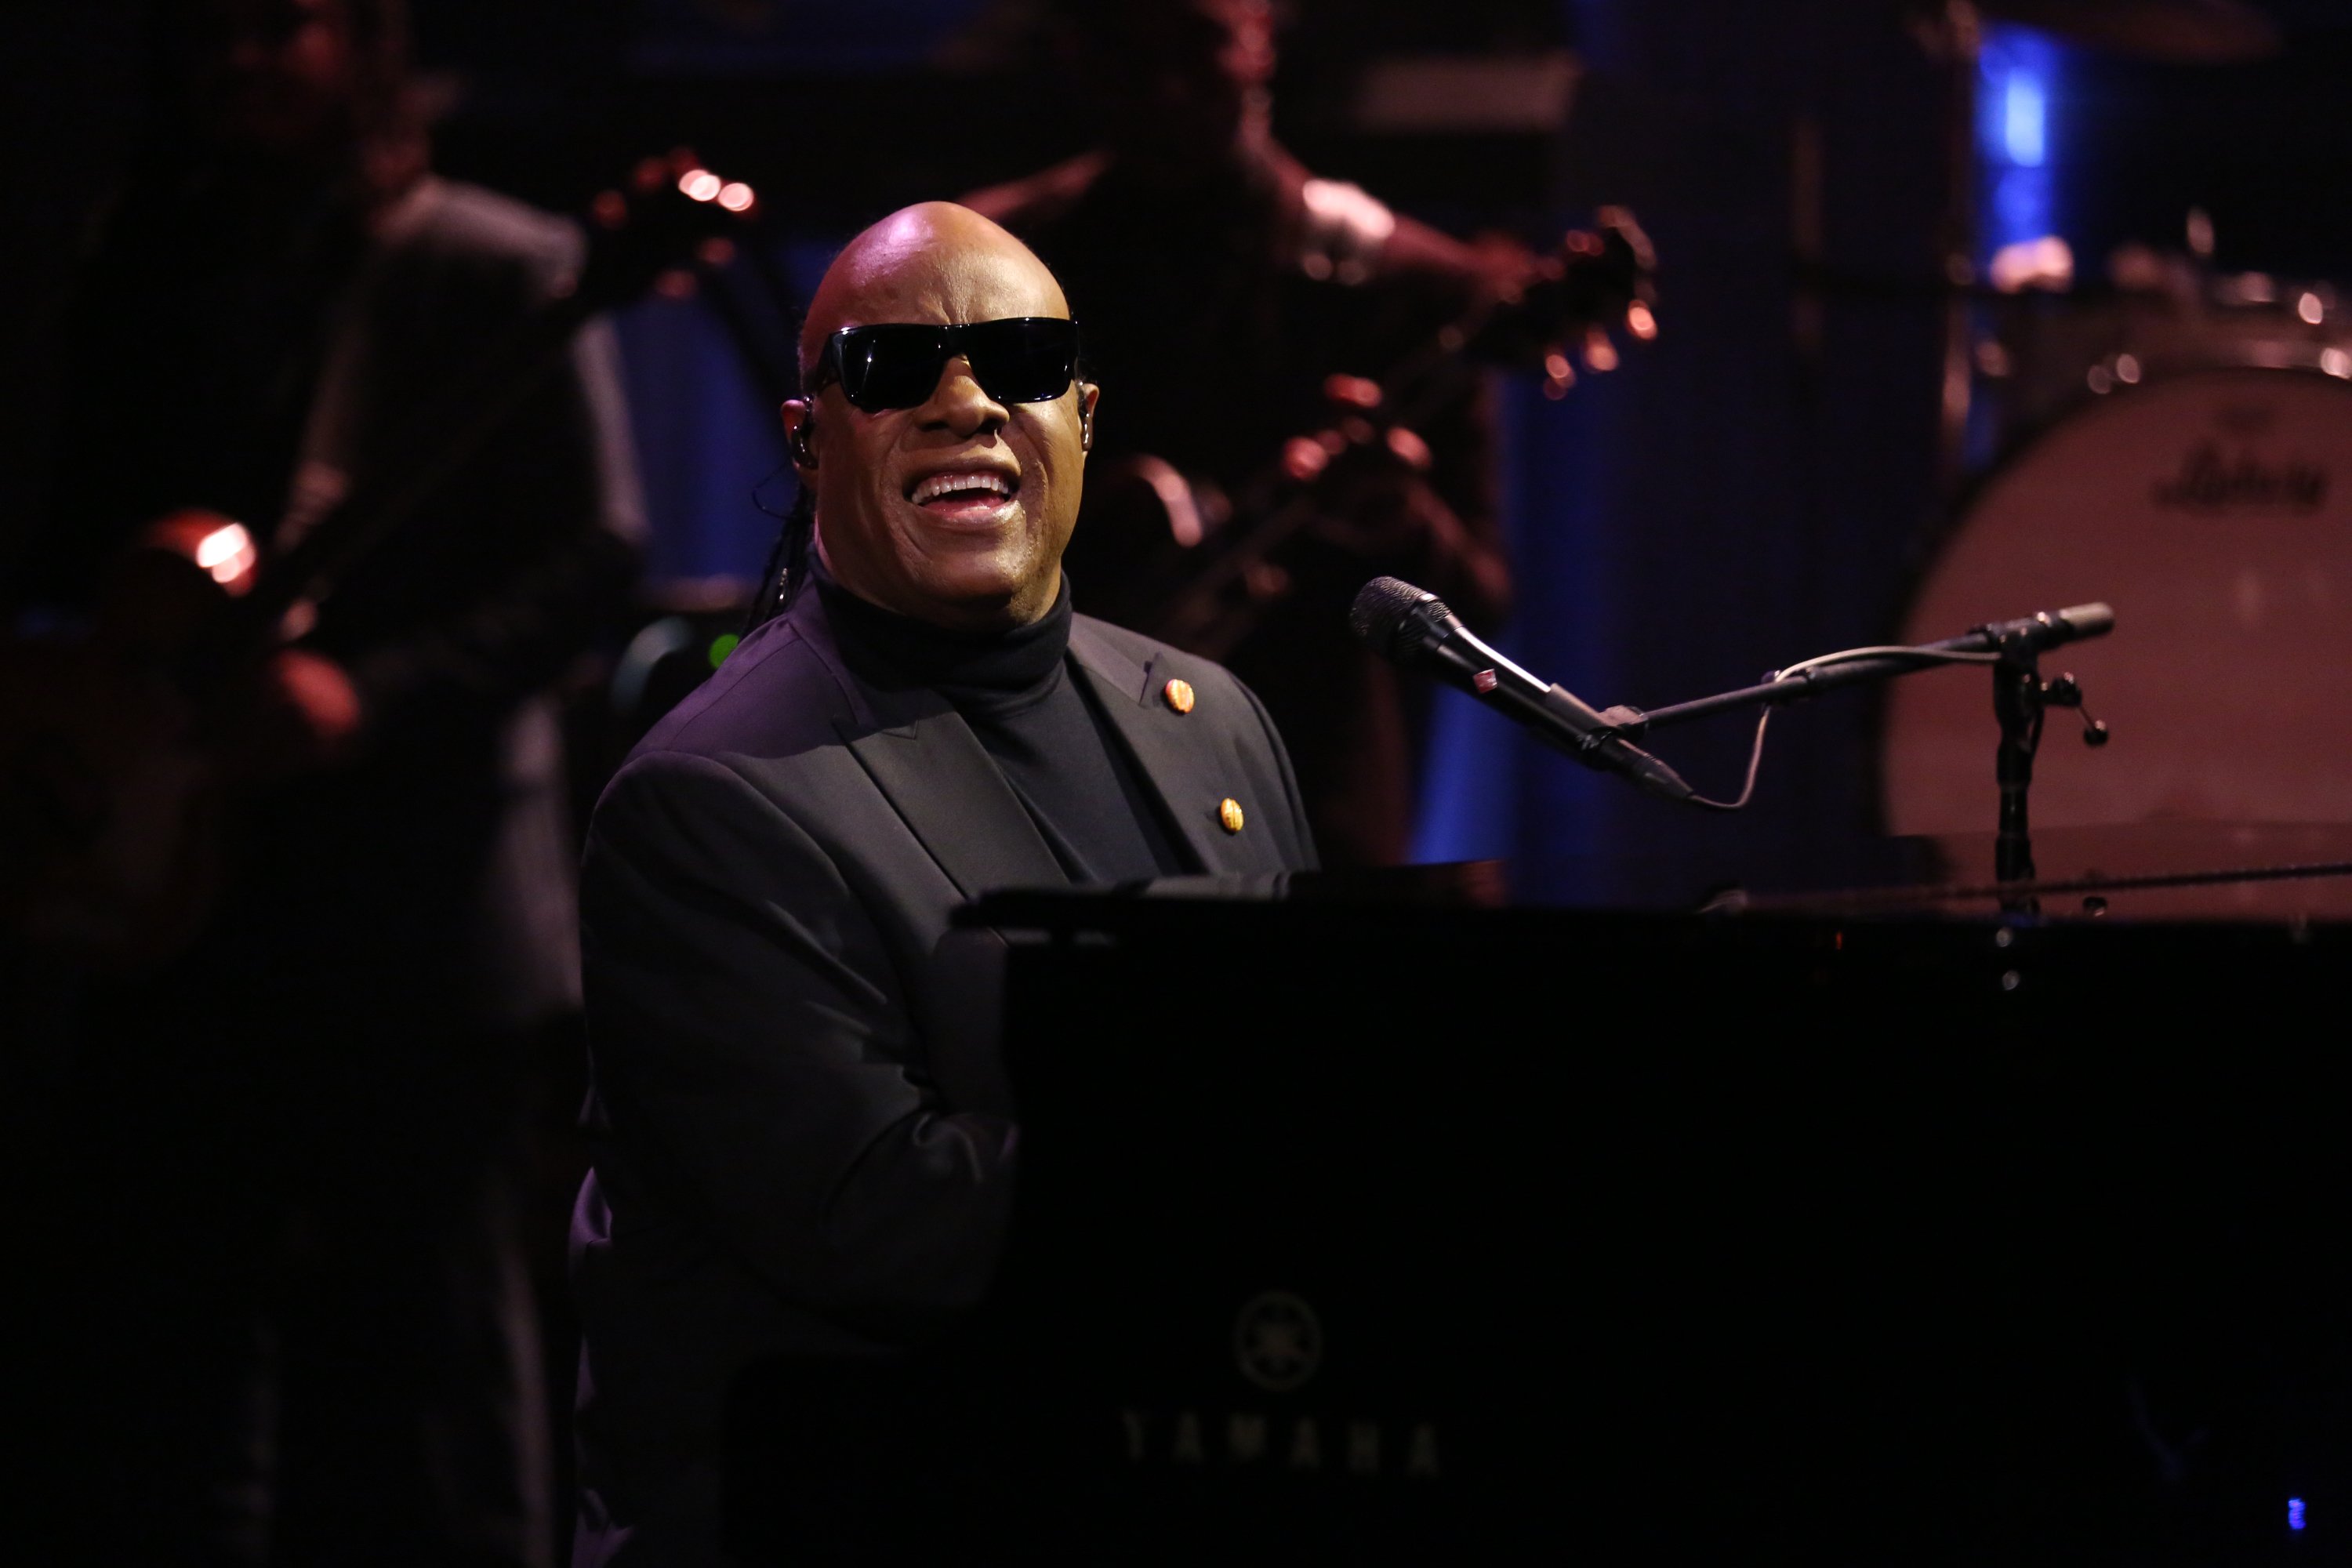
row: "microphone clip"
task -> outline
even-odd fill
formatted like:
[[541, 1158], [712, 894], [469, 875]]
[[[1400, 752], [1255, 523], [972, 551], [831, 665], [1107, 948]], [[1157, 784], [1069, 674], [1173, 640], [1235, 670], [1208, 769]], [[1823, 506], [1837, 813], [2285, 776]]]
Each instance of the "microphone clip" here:
[[1629, 741], [1640, 739], [1649, 728], [1649, 716], [1643, 710], [1628, 705], [1619, 704], [1601, 710], [1600, 719], [1621, 737]]

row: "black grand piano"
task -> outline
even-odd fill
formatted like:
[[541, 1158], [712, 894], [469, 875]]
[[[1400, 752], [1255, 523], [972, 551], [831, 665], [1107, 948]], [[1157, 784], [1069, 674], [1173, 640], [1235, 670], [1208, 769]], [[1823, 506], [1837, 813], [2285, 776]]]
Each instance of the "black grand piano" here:
[[1702, 865], [1427, 868], [1391, 874], [997, 895], [968, 914], [1013, 936], [1004, 1026], [1025, 1141], [1018, 1221], [992, 1306], [919, 1362], [833, 1388], [895, 1456], [887, 1484], [761, 1415], [811, 1409], [805, 1373], [746, 1384], [737, 1487], [789, 1539], [772, 1487], [819, 1485], [899, 1529], [906, 1552], [1108, 1563], [1682, 1562], [2199, 1563], [2352, 1562], [2352, 1191], [2344, 1000], [2352, 961], [2352, 828], [2173, 826], [2041, 834], [2033, 883], [1996, 882], [1991, 838], [1884, 841], [1810, 877]]

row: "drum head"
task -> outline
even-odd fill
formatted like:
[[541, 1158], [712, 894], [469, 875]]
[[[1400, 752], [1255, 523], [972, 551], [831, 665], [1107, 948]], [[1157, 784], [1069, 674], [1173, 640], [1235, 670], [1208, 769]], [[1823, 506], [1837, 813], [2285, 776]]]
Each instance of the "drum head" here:
[[[2131, 389], [2067, 418], [1995, 475], [1969, 507], [1908, 612], [1903, 641], [1936, 641], [1985, 622], [2094, 601], [2111, 603], [2118, 618], [2110, 637], [2044, 656], [2043, 676], [2076, 671], [2094, 713], [2112, 725], [2112, 743], [2096, 751], [2081, 745], [2074, 714], [2051, 710], [2031, 796], [2037, 827], [2160, 820], [2352, 821], [2352, 386], [2325, 374], [2233, 369], [2187, 374]], [[1992, 763], [1998, 737], [1987, 674], [1974, 667], [1911, 676], [1890, 686], [1882, 760], [1886, 825], [1897, 834], [1990, 831], [1997, 813]]]

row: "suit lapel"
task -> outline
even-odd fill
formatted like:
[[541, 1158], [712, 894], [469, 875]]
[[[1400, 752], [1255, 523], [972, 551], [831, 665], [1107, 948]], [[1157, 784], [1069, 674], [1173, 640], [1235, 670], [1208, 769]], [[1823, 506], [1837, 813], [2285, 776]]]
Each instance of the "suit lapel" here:
[[803, 637], [833, 671], [852, 709], [834, 719], [836, 731], [917, 838], [967, 900], [1001, 888], [1065, 886], [1069, 879], [995, 764], [966, 723], [940, 694], [923, 687], [889, 691], [863, 685], [849, 673], [831, 637], [816, 592], [804, 593], [792, 612]]
[[1269, 868], [1256, 851], [1265, 836], [1227, 833], [1220, 824], [1217, 807], [1226, 797], [1238, 800], [1247, 816], [1261, 809], [1219, 739], [1220, 731], [1202, 714], [1179, 715], [1163, 701], [1155, 665], [1140, 665], [1098, 637], [1083, 619], [1072, 628], [1071, 649], [1101, 709], [1123, 740], [1149, 787], [1157, 794], [1185, 844], [1206, 873], [1253, 871]]

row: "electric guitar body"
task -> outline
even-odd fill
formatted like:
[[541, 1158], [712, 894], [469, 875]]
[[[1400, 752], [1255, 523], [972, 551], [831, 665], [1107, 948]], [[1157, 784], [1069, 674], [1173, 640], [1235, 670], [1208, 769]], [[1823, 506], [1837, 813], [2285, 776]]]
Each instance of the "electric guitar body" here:
[[1335, 374], [1322, 384], [1328, 422], [1288, 437], [1261, 466], [1228, 488], [1152, 456], [1125, 457], [1090, 473], [1076, 566], [1093, 613], [1209, 658], [1224, 658], [1291, 590], [1290, 555], [1311, 539], [1347, 531], [1354, 500], [1383, 491], [1376, 469], [1414, 475], [1429, 469], [1433, 455], [1417, 429], [1465, 357], [1541, 370], [1549, 395], [1562, 396], [1577, 379], [1576, 357], [1589, 373], [1606, 372], [1619, 362], [1612, 328], [1644, 342], [1656, 334], [1654, 251], [1631, 214], [1611, 207], [1594, 230], [1572, 231], [1554, 252], [1502, 267], [1465, 313], [1401, 360], [1382, 382]]

